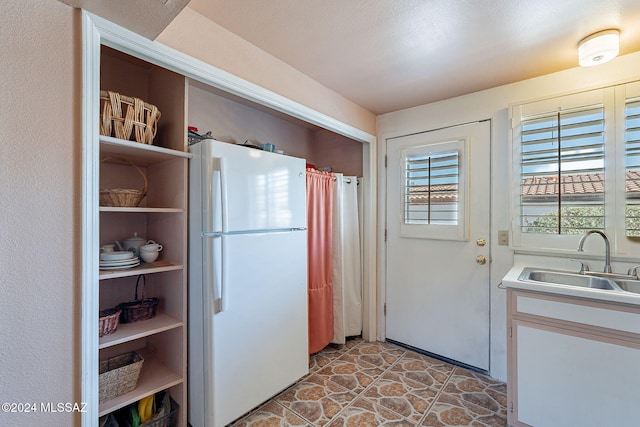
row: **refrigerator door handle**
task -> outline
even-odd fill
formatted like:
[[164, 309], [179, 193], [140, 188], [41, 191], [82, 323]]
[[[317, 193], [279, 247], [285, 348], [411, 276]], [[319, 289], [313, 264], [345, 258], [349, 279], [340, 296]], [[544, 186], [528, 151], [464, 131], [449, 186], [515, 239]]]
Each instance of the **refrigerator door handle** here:
[[221, 212], [222, 232], [228, 232], [228, 198], [226, 177], [225, 166], [225, 159], [221, 157], [217, 159], [219, 167], [220, 175], [220, 187], [221, 192], [220, 197]]
[[[224, 158], [216, 157], [212, 157], [206, 182], [204, 188], [207, 190], [203, 196], [207, 201], [208, 208], [207, 213], [206, 223], [204, 227], [205, 230], [216, 230], [215, 215], [215, 204], [219, 202], [221, 226], [218, 230], [225, 232], [228, 230], [228, 206], [227, 187], [225, 169], [225, 163]], [[220, 192], [217, 194], [217, 188], [213, 188], [215, 183], [213, 179], [215, 171], [219, 173], [219, 178]]]
[[221, 275], [220, 273], [221, 280], [219, 304], [217, 313], [227, 310], [227, 303], [228, 299], [227, 284], [228, 280], [227, 276], [227, 272], [229, 271], [228, 265], [228, 260], [226, 247], [226, 243], [227, 237], [223, 235], [221, 238]]
[[[206, 255], [204, 264], [206, 269], [206, 279], [208, 283], [208, 289], [210, 298], [210, 303], [213, 308], [213, 315], [218, 314], [226, 309], [226, 284], [226, 258], [224, 254], [225, 244], [225, 240], [221, 234], [217, 233], [214, 233], [204, 236], [206, 240]], [[221, 261], [219, 266], [220, 278], [220, 290], [216, 285], [216, 256], [214, 247], [216, 239], [221, 239], [221, 254], [220, 252]]]

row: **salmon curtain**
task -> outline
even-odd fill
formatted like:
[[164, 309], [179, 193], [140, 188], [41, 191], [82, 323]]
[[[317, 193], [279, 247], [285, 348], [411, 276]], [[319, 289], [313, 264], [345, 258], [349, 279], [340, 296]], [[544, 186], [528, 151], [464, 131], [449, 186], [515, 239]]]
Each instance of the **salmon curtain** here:
[[332, 253], [332, 219], [334, 184], [335, 178], [333, 174], [307, 169], [306, 177], [308, 229], [308, 297], [309, 319], [309, 355], [318, 352], [331, 342], [333, 335], [334, 322], [333, 311]]

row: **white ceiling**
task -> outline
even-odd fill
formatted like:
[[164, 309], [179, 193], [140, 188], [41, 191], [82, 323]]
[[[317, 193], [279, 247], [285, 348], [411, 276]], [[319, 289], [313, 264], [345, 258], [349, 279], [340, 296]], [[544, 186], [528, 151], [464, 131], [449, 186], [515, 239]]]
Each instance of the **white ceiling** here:
[[376, 114], [398, 110], [550, 73], [577, 66], [577, 42], [595, 31], [612, 28], [621, 30], [621, 55], [640, 50], [640, 0], [191, 0], [188, 7], [205, 16], [340, 94]]

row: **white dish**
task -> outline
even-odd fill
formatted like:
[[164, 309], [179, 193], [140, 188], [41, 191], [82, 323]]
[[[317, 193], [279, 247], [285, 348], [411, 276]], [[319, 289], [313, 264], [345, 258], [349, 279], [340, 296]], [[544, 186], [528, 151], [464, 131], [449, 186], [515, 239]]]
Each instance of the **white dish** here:
[[140, 261], [137, 257], [132, 259], [120, 261], [103, 261], [99, 262], [100, 266], [111, 266], [126, 265], [133, 264]]
[[102, 266], [102, 265], [98, 268], [101, 270], [114, 270], [127, 269], [135, 267], [139, 265], [140, 265], [140, 261], [138, 259], [137, 262], [133, 264], [124, 266]]
[[129, 251], [116, 251], [110, 252], [100, 254], [100, 261], [116, 261], [129, 260], [134, 257], [134, 253]]

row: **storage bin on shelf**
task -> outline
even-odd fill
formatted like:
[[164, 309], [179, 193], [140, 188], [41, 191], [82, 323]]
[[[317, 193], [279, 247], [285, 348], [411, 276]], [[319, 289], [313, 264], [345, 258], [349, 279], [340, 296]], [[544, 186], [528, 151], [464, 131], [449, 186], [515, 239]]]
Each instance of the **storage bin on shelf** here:
[[100, 93], [101, 111], [100, 122], [100, 134], [126, 140], [134, 140], [140, 143], [147, 144], [152, 144], [157, 131], [157, 126], [161, 113], [155, 105], [150, 104], [139, 98], [122, 95], [118, 92], [101, 90]]
[[[151, 418], [144, 422], [137, 424], [140, 427], [173, 427], [177, 425], [177, 417], [179, 410], [179, 406], [170, 396], [167, 391], [163, 391], [154, 396], [155, 402], [154, 407], [155, 411]], [[142, 415], [139, 411], [139, 401], [104, 416], [99, 419], [99, 427], [130, 427], [133, 423], [133, 419], [142, 420]]]
[[[146, 279], [145, 275], [139, 275], [137, 279], [134, 297], [134, 300], [122, 303], [117, 305], [116, 308], [122, 311], [120, 318], [120, 322], [125, 323], [130, 323], [138, 321], [150, 319], [156, 316], [157, 308], [159, 304], [159, 298], [145, 298], [146, 283]], [[143, 280], [143, 286], [140, 299], [138, 299], [138, 288], [141, 277]]]
[[134, 351], [118, 355], [99, 362], [99, 404], [127, 393], [135, 389], [144, 360], [139, 353]]
[[150, 420], [141, 424], [140, 423], [140, 427], [172, 427], [176, 425], [176, 422], [179, 406], [174, 400], [169, 397], [170, 405], [170, 410], [163, 415], [156, 417], [156, 415]]
[[107, 309], [99, 312], [99, 337], [102, 337], [106, 335], [109, 335], [116, 331], [119, 323], [119, 319], [121, 314], [121, 310], [117, 309]]
[[106, 157], [101, 160], [101, 163], [110, 160], [116, 160], [124, 163], [128, 163], [131, 167], [135, 168], [143, 180], [143, 186], [142, 190], [125, 188], [105, 189], [100, 189], [100, 206], [111, 207], [137, 207], [146, 196], [148, 185], [147, 177], [138, 166], [126, 159], [117, 157]]

